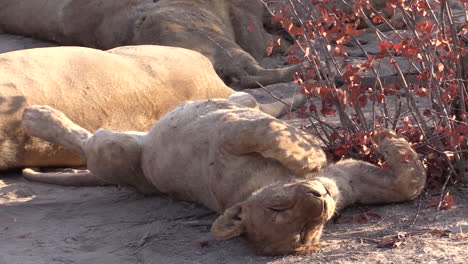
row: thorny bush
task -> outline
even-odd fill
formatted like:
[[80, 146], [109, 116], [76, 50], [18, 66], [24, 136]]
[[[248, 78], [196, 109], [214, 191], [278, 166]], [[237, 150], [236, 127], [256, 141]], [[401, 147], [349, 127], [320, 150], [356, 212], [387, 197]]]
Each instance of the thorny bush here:
[[[319, 136], [331, 158], [337, 160], [346, 157], [363, 159], [382, 166], [386, 166], [374, 150], [371, 140], [373, 133], [384, 128], [396, 130], [397, 134], [406, 136], [423, 160], [428, 172], [428, 187], [443, 187], [441, 197], [447, 197], [448, 193], [443, 194], [447, 183], [454, 184], [462, 180], [466, 171], [465, 163], [468, 155], [467, 140], [468, 129], [466, 109], [468, 105], [467, 90], [468, 85], [467, 32], [467, 0], [282, 0], [273, 7], [271, 2], [264, 1], [273, 15], [272, 22], [280, 25], [296, 43], [290, 48], [287, 61], [292, 64], [305, 63], [309, 66], [294, 77], [302, 92], [308, 96], [308, 103], [296, 112], [299, 117], [310, 119], [308, 127]], [[365, 35], [378, 39], [378, 52], [368, 53], [359, 39]], [[363, 54], [359, 63], [351, 63], [353, 58], [347, 53], [350, 48], [358, 49]], [[380, 73], [380, 66], [385, 63], [394, 69], [395, 75], [383, 77]], [[325, 120], [329, 116], [339, 117], [340, 126], [332, 126]], [[267, 53], [281, 41], [270, 42]], [[454, 19], [454, 11], [461, 12], [461, 20]], [[410, 65], [404, 70], [402, 64]], [[402, 157], [403, 163], [408, 158]]]

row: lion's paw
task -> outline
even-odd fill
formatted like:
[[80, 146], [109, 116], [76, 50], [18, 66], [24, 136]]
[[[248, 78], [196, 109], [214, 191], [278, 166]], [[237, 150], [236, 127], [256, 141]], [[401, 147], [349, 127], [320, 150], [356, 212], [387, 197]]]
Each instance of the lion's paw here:
[[63, 113], [48, 106], [33, 105], [33, 106], [26, 108], [23, 113], [22, 119], [23, 125], [30, 136], [35, 136], [47, 141], [64, 144], [63, 143], [60, 138], [78, 137], [79, 139], [83, 139], [90, 135], [90, 133], [74, 123]]

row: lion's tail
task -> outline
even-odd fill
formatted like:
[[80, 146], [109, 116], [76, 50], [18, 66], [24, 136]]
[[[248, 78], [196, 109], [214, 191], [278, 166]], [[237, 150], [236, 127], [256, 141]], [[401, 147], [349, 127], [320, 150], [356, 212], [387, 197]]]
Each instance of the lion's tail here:
[[89, 186], [98, 186], [111, 185], [105, 182], [87, 170], [81, 170], [67, 169], [61, 172], [38, 172], [33, 169], [29, 168], [25, 168], [22, 172], [24, 177], [28, 180], [36, 182], [58, 185], [67, 186], [74, 186], [78, 187]]

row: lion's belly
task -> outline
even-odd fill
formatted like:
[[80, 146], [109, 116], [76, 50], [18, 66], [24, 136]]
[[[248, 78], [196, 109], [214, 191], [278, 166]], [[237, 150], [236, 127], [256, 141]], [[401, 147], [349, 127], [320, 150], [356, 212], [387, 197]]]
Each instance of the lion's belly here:
[[212, 176], [212, 169], [214, 164], [213, 155], [213, 139], [217, 136], [212, 134], [212, 126], [216, 126], [216, 120], [211, 123], [204, 120], [203, 115], [211, 111], [202, 104], [197, 108], [195, 104], [182, 104], [155, 124], [143, 141], [142, 162], [142, 168], [145, 175], [155, 186], [159, 191], [179, 199], [196, 202], [204, 205], [215, 211], [219, 211], [219, 205], [210, 188], [210, 183]]
[[196, 135], [191, 136], [184, 133], [178, 133], [175, 128], [162, 134], [147, 136], [145, 140], [142, 155], [142, 166], [145, 177], [161, 192], [181, 200], [196, 202], [204, 205], [215, 211], [219, 211], [219, 206], [210, 189], [210, 167], [212, 167], [214, 161], [209, 160], [209, 147], [210, 143], [205, 141], [193, 142], [199, 140]]

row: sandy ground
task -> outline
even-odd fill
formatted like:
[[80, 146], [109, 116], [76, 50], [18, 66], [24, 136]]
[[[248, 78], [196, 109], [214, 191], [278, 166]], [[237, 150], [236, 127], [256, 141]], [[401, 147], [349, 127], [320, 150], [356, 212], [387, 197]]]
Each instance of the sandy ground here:
[[[209, 234], [209, 227], [217, 215], [204, 208], [191, 203], [176, 201], [168, 197], [144, 197], [130, 189], [113, 187], [80, 188], [55, 186], [29, 182], [23, 179], [18, 172], [2, 172], [0, 176], [0, 264], [100, 263], [104, 264], [123, 263], [317, 263], [467, 263], [468, 241], [468, 185], [459, 185], [450, 189], [455, 198], [455, 207], [446, 211], [437, 211], [433, 208], [426, 208], [427, 203], [437, 191], [428, 191], [415, 201], [391, 205], [345, 208], [340, 218], [327, 224], [322, 241], [322, 249], [318, 252], [302, 256], [267, 257], [257, 256], [251, 247], [240, 238], [229, 241], [213, 241]], [[47, 46], [44, 42], [4, 34], [0, 36], [0, 52], [17, 49]], [[361, 215], [368, 210], [377, 214], [368, 214], [368, 223]], [[391, 247], [379, 247], [381, 243]]]

